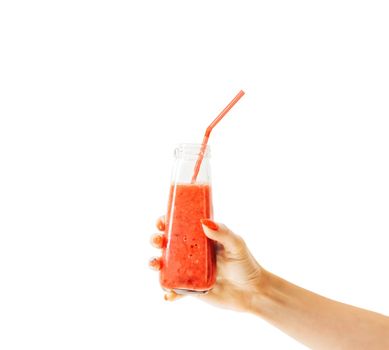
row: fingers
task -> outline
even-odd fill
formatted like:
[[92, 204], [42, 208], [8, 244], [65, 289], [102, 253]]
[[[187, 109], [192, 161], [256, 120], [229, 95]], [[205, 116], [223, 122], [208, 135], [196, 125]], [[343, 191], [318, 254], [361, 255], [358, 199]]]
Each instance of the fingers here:
[[149, 267], [154, 270], [157, 271], [159, 271], [162, 267], [162, 262], [161, 258], [157, 257], [152, 257], [149, 261]]
[[234, 233], [230, 230], [224, 224], [216, 223], [208, 219], [202, 219], [201, 221], [205, 235], [209, 238], [213, 240], [222, 244], [225, 249], [233, 253], [239, 254], [245, 248], [245, 244], [242, 238]]
[[[154, 270], [158, 271], [160, 270], [162, 266], [162, 262], [161, 258], [157, 257], [152, 257], [149, 261], [149, 267]], [[180, 295], [176, 293], [173, 291], [169, 291], [165, 293], [164, 298], [165, 301], [174, 301], [179, 299], [183, 297], [185, 295]]]
[[[153, 247], [160, 249], [162, 249], [164, 244], [164, 235], [160, 233], [159, 233], [152, 235], [150, 239], [150, 242]], [[158, 218], [156, 222], [156, 226], [158, 229], [158, 230], [163, 232], [165, 229], [165, 216], [162, 216]]]
[[156, 226], [159, 231], [164, 231], [165, 229], [165, 216], [162, 216], [158, 218], [156, 222]]
[[[150, 241], [153, 247], [160, 249], [163, 248], [164, 242], [164, 234], [158, 233], [151, 236]], [[149, 266], [154, 270], [159, 271], [162, 267], [162, 259], [159, 257], [152, 257], [149, 262]], [[179, 299], [184, 296], [178, 294], [173, 291], [167, 291], [164, 296], [165, 301], [174, 301]], [[162, 216], [157, 219], [156, 224], [157, 229], [162, 232], [165, 230], [165, 216]]]
[[153, 234], [150, 239], [150, 242], [153, 247], [160, 249], [162, 249], [164, 244], [164, 238], [163, 234], [156, 233], [158, 234]]
[[164, 296], [165, 301], [174, 301], [182, 298], [183, 297], [185, 296], [183, 295], [178, 294], [173, 291], [168, 291], [170, 292], [167, 292]]

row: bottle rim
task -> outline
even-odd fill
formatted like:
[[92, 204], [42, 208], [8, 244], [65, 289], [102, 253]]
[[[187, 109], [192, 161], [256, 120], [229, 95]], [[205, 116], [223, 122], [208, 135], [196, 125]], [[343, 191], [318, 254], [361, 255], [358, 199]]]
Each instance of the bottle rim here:
[[[174, 153], [176, 157], [185, 156], [199, 156], [202, 146], [202, 144], [190, 143], [181, 143], [177, 145], [177, 146]], [[203, 157], [205, 158], [209, 158], [211, 154], [211, 149], [209, 145], [207, 145], [205, 150], [203, 153]]]

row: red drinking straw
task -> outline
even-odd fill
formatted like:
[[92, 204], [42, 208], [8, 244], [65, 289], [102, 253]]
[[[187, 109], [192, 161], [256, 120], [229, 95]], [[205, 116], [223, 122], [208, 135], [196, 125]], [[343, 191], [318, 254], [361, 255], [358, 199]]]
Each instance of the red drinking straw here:
[[207, 128], [205, 132], [202, 144], [199, 155], [194, 170], [194, 172], [191, 183], [195, 183], [198, 175], [204, 154], [210, 134], [213, 129], [219, 122], [228, 112], [239, 100], [245, 93], [242, 89], [233, 99], [220, 113], [215, 119]]

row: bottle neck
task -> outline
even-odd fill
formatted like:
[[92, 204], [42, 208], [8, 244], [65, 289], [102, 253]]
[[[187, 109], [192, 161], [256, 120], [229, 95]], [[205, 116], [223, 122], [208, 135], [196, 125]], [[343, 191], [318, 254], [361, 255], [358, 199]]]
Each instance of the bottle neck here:
[[[178, 145], [175, 149], [174, 154], [176, 159], [182, 159], [190, 161], [191, 160], [197, 161], [198, 157], [199, 157], [201, 152], [202, 146], [201, 144], [195, 144], [183, 143]], [[203, 152], [203, 159], [205, 160], [210, 158], [211, 154], [210, 146], [207, 146]]]
[[[174, 152], [175, 158], [175, 162], [173, 170], [172, 179], [174, 183], [194, 184], [192, 180], [195, 171], [196, 163], [200, 155], [201, 149], [202, 144], [181, 144], [176, 147]], [[211, 147], [207, 146], [203, 154], [203, 158], [201, 164], [195, 184], [210, 184], [211, 180], [210, 165], [209, 158], [210, 160], [210, 148]]]

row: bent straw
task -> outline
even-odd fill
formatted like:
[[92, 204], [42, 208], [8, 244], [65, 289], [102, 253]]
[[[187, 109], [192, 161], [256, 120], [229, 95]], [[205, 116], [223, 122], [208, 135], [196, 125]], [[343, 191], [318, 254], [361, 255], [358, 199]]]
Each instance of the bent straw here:
[[207, 145], [210, 134], [213, 129], [228, 112], [239, 100], [245, 93], [242, 89], [233, 99], [220, 113], [215, 119], [207, 128], [205, 132], [202, 144], [198, 158], [194, 169], [194, 172], [191, 183], [195, 183], [199, 172], [200, 168], [204, 155], [205, 150]]

